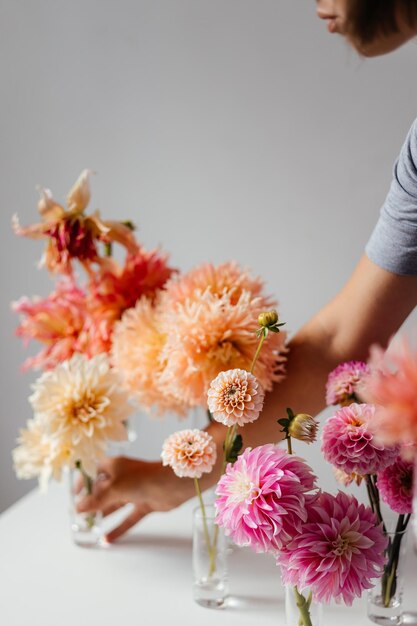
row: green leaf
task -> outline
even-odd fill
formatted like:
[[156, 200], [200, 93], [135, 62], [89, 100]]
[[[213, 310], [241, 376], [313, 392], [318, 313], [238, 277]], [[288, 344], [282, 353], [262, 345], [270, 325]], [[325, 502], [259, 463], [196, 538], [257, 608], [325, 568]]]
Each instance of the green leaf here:
[[235, 463], [237, 459], [239, 454], [243, 446], [243, 440], [241, 435], [240, 434], [236, 434], [235, 436], [230, 450], [228, 456], [226, 460], [231, 463]]

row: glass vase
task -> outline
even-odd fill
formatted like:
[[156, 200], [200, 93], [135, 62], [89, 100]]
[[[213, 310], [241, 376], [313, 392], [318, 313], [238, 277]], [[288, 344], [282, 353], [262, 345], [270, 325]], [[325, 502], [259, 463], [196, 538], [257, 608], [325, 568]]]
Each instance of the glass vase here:
[[207, 608], [220, 608], [224, 606], [228, 595], [228, 570], [227, 563], [228, 545], [223, 530], [215, 524], [215, 510], [213, 504], [204, 504], [204, 514], [200, 506], [193, 511], [193, 573], [194, 577], [193, 588], [194, 601]]
[[79, 466], [69, 471], [70, 481], [70, 524], [73, 540], [76, 545], [87, 547], [93, 547], [101, 545], [102, 533], [102, 515], [100, 512], [92, 513], [78, 513], [75, 508], [80, 499], [92, 493], [93, 481]]
[[385, 552], [386, 560], [383, 574], [380, 579], [375, 580], [375, 586], [368, 591], [368, 616], [370, 620], [378, 624], [385, 625], [398, 625], [402, 623], [402, 601], [404, 582], [404, 576], [403, 572], [406, 550], [406, 530], [402, 529], [394, 532], [387, 532], [388, 544]]
[[293, 586], [287, 585], [285, 589], [285, 604], [286, 626], [321, 626], [322, 622], [322, 604], [312, 601], [310, 590], [308, 588], [301, 590]]

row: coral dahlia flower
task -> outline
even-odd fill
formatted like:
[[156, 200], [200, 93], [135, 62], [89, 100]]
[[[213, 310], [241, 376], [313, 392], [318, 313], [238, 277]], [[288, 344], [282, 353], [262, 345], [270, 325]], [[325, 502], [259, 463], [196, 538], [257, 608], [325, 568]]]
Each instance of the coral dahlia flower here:
[[369, 404], [358, 404], [354, 403], [338, 410], [333, 416], [328, 419], [323, 428], [322, 435], [322, 451], [325, 459], [337, 468], [342, 470], [348, 474], [357, 474], [361, 475], [377, 473], [392, 463], [398, 455], [398, 447], [386, 446], [376, 442], [374, 437], [369, 428], [369, 422], [374, 417], [375, 407]]
[[180, 477], [200, 478], [203, 473], [210, 473], [216, 461], [217, 453], [216, 447], [213, 439], [207, 432], [196, 429], [187, 429], [173, 433], [164, 441], [161, 457], [164, 466], [170, 466], [176, 475]]
[[376, 405], [375, 414], [370, 425], [377, 439], [386, 444], [398, 444], [402, 445], [417, 444], [417, 350], [406, 337], [391, 344], [386, 352], [374, 347], [371, 352], [370, 364], [371, 368], [371, 374], [367, 381], [366, 388], [367, 398]]
[[222, 423], [227, 426], [232, 426], [236, 425], [240, 426], [255, 421], [259, 416], [263, 406], [264, 396], [264, 392], [257, 380], [253, 375], [245, 370], [237, 369], [222, 372], [212, 381], [208, 393], [208, 407], [214, 420]]
[[361, 504], [352, 496], [339, 492], [336, 496], [326, 493], [321, 493], [307, 505], [307, 522], [302, 526], [302, 531], [294, 535], [277, 555], [277, 563], [281, 568], [283, 582], [303, 589], [309, 587], [313, 595], [313, 601], [322, 602], [329, 602], [333, 599], [351, 605], [354, 599], [373, 586], [373, 580], [382, 574], [384, 562], [384, 552], [387, 542], [381, 526], [377, 526], [377, 518], [370, 508]]
[[220, 478], [216, 490], [216, 523], [224, 528], [226, 535], [230, 536], [237, 545], [248, 545], [258, 552], [276, 551], [282, 548], [295, 534], [301, 531], [307, 518], [305, 505], [311, 491], [315, 488], [315, 478], [307, 464], [297, 457], [272, 444], [267, 444], [253, 449], [247, 448], [234, 464], [228, 464], [225, 474]]

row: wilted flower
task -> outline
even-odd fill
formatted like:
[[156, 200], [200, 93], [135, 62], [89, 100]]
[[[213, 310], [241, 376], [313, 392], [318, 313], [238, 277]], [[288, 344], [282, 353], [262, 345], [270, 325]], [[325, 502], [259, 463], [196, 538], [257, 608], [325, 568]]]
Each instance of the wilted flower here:
[[106, 355], [99, 355], [89, 360], [83, 355], [75, 354], [71, 359], [60, 364], [53, 370], [43, 373], [33, 386], [34, 393], [29, 399], [34, 411], [36, 419], [42, 426], [45, 435], [61, 449], [69, 450], [67, 464], [72, 467], [79, 461], [90, 478], [95, 476], [97, 462], [104, 456], [108, 440], [126, 440], [127, 434], [124, 423], [132, 412], [126, 392], [122, 391], [119, 376], [111, 369]]
[[323, 428], [322, 437], [322, 451], [325, 459], [348, 474], [356, 473], [361, 475], [377, 473], [392, 463], [398, 454], [398, 447], [384, 446], [376, 442], [374, 437], [369, 428], [369, 422], [373, 417], [375, 410], [374, 405], [354, 403], [338, 410], [333, 416], [328, 419]]
[[231, 536], [236, 545], [248, 545], [258, 552], [279, 550], [293, 537], [294, 533], [301, 532], [304, 523], [307, 519], [305, 506], [308, 495], [315, 486], [315, 478], [307, 464], [296, 456], [290, 455], [279, 447], [272, 444], [267, 444], [253, 449], [247, 448], [234, 464], [228, 464], [225, 473], [220, 479], [217, 486], [215, 506], [217, 511], [216, 523], [224, 528], [226, 535]]
[[395, 462], [386, 468], [377, 475], [377, 486], [382, 500], [394, 511], [400, 514], [408, 514], [412, 512], [413, 486], [413, 463], [405, 461], [398, 457]]
[[180, 477], [200, 478], [203, 473], [210, 473], [216, 461], [217, 453], [216, 447], [213, 439], [207, 432], [196, 429], [187, 429], [176, 432], [168, 437], [164, 442], [161, 457], [164, 466], [170, 466], [176, 475]]
[[123, 245], [130, 253], [135, 253], [138, 247], [130, 228], [122, 222], [102, 221], [98, 211], [88, 217], [84, 213], [91, 197], [89, 182], [90, 170], [84, 170], [67, 196], [67, 211], [53, 199], [51, 191], [47, 189], [40, 189], [40, 199], [38, 205], [38, 209], [43, 221], [38, 224], [22, 228], [15, 216], [13, 222], [14, 232], [18, 235], [36, 239], [47, 239], [48, 243], [41, 262], [49, 271], [67, 274], [72, 274], [72, 261], [77, 258], [88, 272], [92, 263], [101, 263], [102, 259], [97, 253], [96, 242], [101, 241], [107, 243], [115, 241]]
[[318, 426], [317, 420], [311, 415], [301, 413], [294, 416], [294, 418], [289, 422], [288, 431], [289, 436], [307, 443], [312, 443], [316, 441]]
[[367, 364], [361, 361], [350, 361], [341, 364], [337, 367], [329, 374], [326, 386], [326, 401], [327, 405], [335, 405], [339, 404], [343, 406], [355, 402], [359, 402], [358, 394], [363, 388], [364, 381], [370, 370]]
[[222, 423], [227, 426], [232, 426], [236, 425], [241, 426], [254, 421], [258, 418], [263, 406], [264, 392], [257, 380], [251, 373], [245, 370], [235, 369], [219, 373], [217, 377], [213, 380], [208, 391], [208, 407], [214, 420]]
[[307, 504], [307, 522], [303, 525], [302, 532], [296, 533], [277, 555], [277, 562], [281, 568], [284, 584], [295, 585], [301, 590], [309, 586], [313, 595], [313, 601], [328, 602], [335, 598], [336, 602], [344, 601], [347, 605], [351, 605], [355, 597], [360, 597], [364, 590], [373, 587], [373, 580], [382, 574], [384, 562], [384, 552], [387, 542], [381, 527], [377, 525], [377, 518], [370, 508], [358, 503], [354, 497], [340, 491], [336, 496], [326, 493], [321, 493]]

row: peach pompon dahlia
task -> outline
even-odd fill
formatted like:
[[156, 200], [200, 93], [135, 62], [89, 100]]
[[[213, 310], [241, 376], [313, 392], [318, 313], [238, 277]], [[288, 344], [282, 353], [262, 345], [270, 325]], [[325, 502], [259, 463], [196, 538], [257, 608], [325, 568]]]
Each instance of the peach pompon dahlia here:
[[171, 467], [176, 475], [180, 477], [201, 478], [203, 473], [210, 473], [216, 461], [217, 453], [216, 447], [213, 439], [207, 432], [196, 429], [186, 429], [174, 433], [167, 438], [164, 442], [161, 456], [163, 465]]
[[222, 423], [227, 426], [232, 426], [236, 425], [240, 426], [255, 421], [259, 416], [263, 406], [264, 396], [264, 392], [257, 380], [251, 373], [245, 370], [235, 369], [219, 373], [217, 377], [212, 381], [208, 393], [208, 407], [214, 420]]

